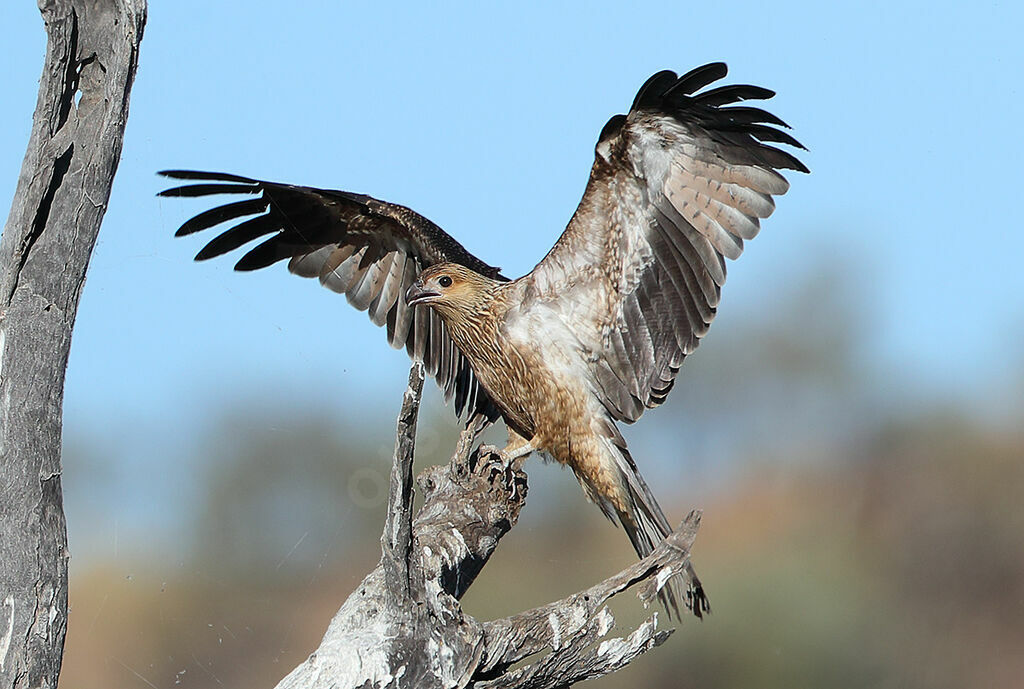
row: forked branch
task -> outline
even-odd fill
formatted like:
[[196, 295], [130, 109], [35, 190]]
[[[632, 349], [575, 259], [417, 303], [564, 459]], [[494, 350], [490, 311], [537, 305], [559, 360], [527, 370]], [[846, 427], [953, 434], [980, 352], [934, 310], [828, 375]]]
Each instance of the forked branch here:
[[[413, 366], [399, 419], [381, 561], [348, 598], [333, 619], [318, 650], [279, 683], [278, 689], [326, 689], [330, 687], [460, 687], [536, 689], [561, 687], [615, 671], [668, 638], [672, 630], [659, 630], [656, 613], [625, 637], [608, 638], [615, 621], [605, 604], [614, 596], [635, 586], [646, 606], [672, 575], [687, 576], [690, 549], [699, 527], [700, 512], [692, 512], [680, 527], [647, 557], [597, 585], [556, 602], [500, 620], [481, 623], [462, 611], [459, 601], [492, 554], [502, 536], [515, 525], [527, 491], [526, 475], [502, 464], [495, 455], [478, 456], [470, 450], [480, 427], [472, 423], [462, 435], [450, 464], [428, 468], [417, 479], [425, 504], [412, 519], [412, 464], [417, 416], [424, 375], [421, 363]], [[521, 660], [546, 650], [546, 654], [531, 663], [512, 669]]]

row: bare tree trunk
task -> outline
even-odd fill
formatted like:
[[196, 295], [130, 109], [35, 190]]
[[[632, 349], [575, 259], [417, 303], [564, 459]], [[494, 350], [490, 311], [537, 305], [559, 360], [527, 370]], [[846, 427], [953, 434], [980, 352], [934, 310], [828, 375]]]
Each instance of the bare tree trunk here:
[[49, 38], [31, 136], [9, 217], [0, 242], [0, 550], [0, 688], [57, 687], [67, 620], [67, 550], [60, 478], [61, 423], [64, 377], [79, 297], [120, 156], [129, 101], [146, 14], [145, 0], [38, 0]]
[[[425, 502], [414, 520], [412, 516], [412, 465], [417, 413], [424, 375], [422, 364], [415, 363], [399, 420], [381, 562], [348, 598], [333, 619], [318, 650], [280, 682], [276, 689], [336, 689], [370, 687], [555, 689], [615, 671], [667, 639], [672, 630], [658, 630], [656, 614], [625, 637], [607, 638], [615, 620], [604, 604], [613, 596], [639, 584], [643, 604], [650, 603], [671, 576], [691, 577], [689, 554], [701, 517], [696, 511], [646, 558], [605, 581], [565, 599], [503, 619], [481, 623], [463, 612], [458, 601], [491, 556], [501, 537], [515, 525], [526, 494], [526, 476], [496, 461], [496, 455], [474, 456], [470, 451], [477, 428], [464, 431], [450, 465], [429, 468], [418, 478]], [[519, 667], [512, 667], [535, 654], [544, 654]]]

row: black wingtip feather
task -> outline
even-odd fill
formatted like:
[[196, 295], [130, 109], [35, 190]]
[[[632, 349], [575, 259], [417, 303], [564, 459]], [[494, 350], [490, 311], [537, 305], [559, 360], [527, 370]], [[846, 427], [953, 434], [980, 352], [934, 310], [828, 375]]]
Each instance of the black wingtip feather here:
[[261, 215], [238, 224], [229, 230], [215, 237], [196, 255], [195, 260], [202, 261], [219, 256], [234, 250], [249, 242], [267, 234], [281, 230], [279, 219], [271, 215]]
[[190, 180], [212, 181], [235, 182], [253, 184], [258, 184], [259, 180], [242, 176], [226, 173], [203, 171], [173, 169], [160, 171], [156, 174], [173, 179]]
[[723, 62], [714, 62], [696, 68], [679, 77], [676, 82], [667, 89], [663, 95], [667, 97], [675, 94], [690, 95], [709, 84], [725, 77], [728, 73], [728, 66]]
[[791, 128], [785, 121], [771, 113], [759, 108], [748, 106], [737, 105], [737, 106], [722, 107], [718, 111], [726, 116], [733, 122], [739, 124], [768, 124], [778, 126], [788, 129]]
[[267, 200], [258, 198], [222, 205], [199, 214], [184, 223], [175, 233], [176, 237], [185, 236], [214, 226], [232, 219], [264, 212], [267, 207]]
[[233, 266], [236, 271], [248, 272], [267, 267], [286, 258], [291, 257], [292, 253], [284, 250], [285, 248], [281, 241], [281, 235], [274, 235], [249, 251]]
[[620, 131], [627, 119], [626, 115], [618, 114], [609, 119], [601, 131], [598, 142], [603, 142], [618, 135]]
[[765, 125], [757, 124], [748, 124], [743, 127], [743, 131], [762, 141], [769, 141], [777, 143], [783, 143], [804, 150], [808, 150], [801, 143], [788, 133]]
[[631, 107], [631, 110], [657, 106], [661, 102], [666, 89], [676, 82], [677, 77], [675, 72], [668, 70], [663, 70], [651, 76], [641, 87], [637, 94]]
[[707, 106], [719, 106], [743, 100], [765, 100], [773, 98], [776, 92], [766, 88], [752, 85], [739, 84], [718, 87], [699, 94], [694, 97], [694, 102]]
[[798, 159], [794, 156], [784, 151], [777, 149], [773, 149], [787, 160], [787, 164], [779, 165], [777, 167], [788, 169], [804, 173], [810, 173], [810, 170]]
[[[747, 148], [753, 157], [772, 167], [791, 169], [802, 172], [809, 171], [796, 157], [763, 142], [781, 143], [803, 150], [808, 150], [797, 139], [774, 127], [790, 128], [782, 119], [760, 108], [730, 104], [748, 100], [768, 100], [776, 93], [764, 87], [746, 84], [724, 85], [697, 93], [700, 89], [726, 76], [729, 70], [724, 62], [715, 62], [700, 66], [677, 78], [674, 73], [666, 70], [652, 75], [638, 91], [631, 111], [642, 110], [652, 111], [674, 117], [684, 123], [697, 123], [706, 130], [742, 148]], [[599, 142], [616, 135], [621, 131], [624, 121], [613, 118], [605, 126]]]
[[256, 194], [261, 192], [259, 185], [249, 184], [215, 183], [209, 184], [192, 184], [174, 187], [158, 192], [157, 197], [181, 198], [186, 197], [198, 197], [222, 194]]

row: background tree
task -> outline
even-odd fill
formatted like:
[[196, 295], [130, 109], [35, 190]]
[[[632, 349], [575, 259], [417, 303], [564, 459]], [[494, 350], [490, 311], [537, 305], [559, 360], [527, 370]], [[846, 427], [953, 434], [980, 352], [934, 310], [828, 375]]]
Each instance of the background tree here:
[[30, 139], [13, 204], [0, 244], [0, 454], [3, 479], [0, 493], [0, 687], [55, 687], [60, 671], [67, 618], [68, 593], [66, 531], [61, 488], [61, 437], [64, 376], [80, 294], [119, 160], [146, 13], [145, 0], [39, 0], [48, 35], [46, 57]]

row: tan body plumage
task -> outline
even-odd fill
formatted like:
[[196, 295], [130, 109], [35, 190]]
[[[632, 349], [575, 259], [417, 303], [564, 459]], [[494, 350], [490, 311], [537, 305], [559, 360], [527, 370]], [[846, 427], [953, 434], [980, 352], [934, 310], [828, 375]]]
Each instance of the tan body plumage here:
[[[695, 349], [714, 317], [725, 278], [725, 258], [735, 259], [774, 209], [773, 196], [785, 193], [789, 185], [777, 169], [807, 170], [795, 157], [765, 141], [800, 146], [773, 114], [734, 102], [771, 97], [770, 90], [742, 85], [700, 90], [726, 74], [725, 64], [713, 63], [681, 76], [661, 71], [643, 84], [628, 114], [611, 118], [600, 135], [587, 189], [569, 225], [542, 261], [528, 274], [512, 282], [474, 256], [433, 223], [407, 208], [354, 193], [279, 184], [219, 173], [172, 171], [163, 174], [195, 182], [162, 193], [168, 196], [200, 196], [228, 193], [258, 196], [204, 212], [182, 225], [179, 234], [189, 234], [232, 219], [255, 215], [216, 237], [197, 255], [198, 260], [220, 255], [268, 233], [270, 237], [244, 255], [236, 267], [242, 270], [260, 268], [286, 258], [293, 273], [318, 279], [387, 328], [389, 342], [423, 361], [459, 413], [504, 418], [511, 437], [503, 455], [511, 461], [537, 450], [572, 468], [589, 498], [622, 524], [639, 555], [646, 555], [672, 529], [625, 447], [616, 422], [631, 423], [666, 399], [685, 356]], [[699, 615], [705, 603], [699, 590], [687, 602]], [[670, 585], [668, 595], [674, 608], [682, 595]]]
[[[536, 450], [573, 469], [591, 499], [613, 508], [617, 515], [632, 514], [625, 492], [601, 434], [613, 423], [591, 389], [586, 368], [581, 362], [582, 352], [570, 329], [554, 313], [526, 297], [530, 285], [527, 278], [505, 283], [489, 279], [456, 264], [440, 264], [425, 271], [410, 289], [410, 296], [434, 288], [438, 297], [418, 297], [422, 304], [428, 304], [440, 314], [456, 346], [466, 355], [482, 386], [496, 404], [510, 431], [509, 445], [502, 452], [509, 460], [522, 457]], [[448, 289], [436, 286], [441, 275], [454, 280]]]

